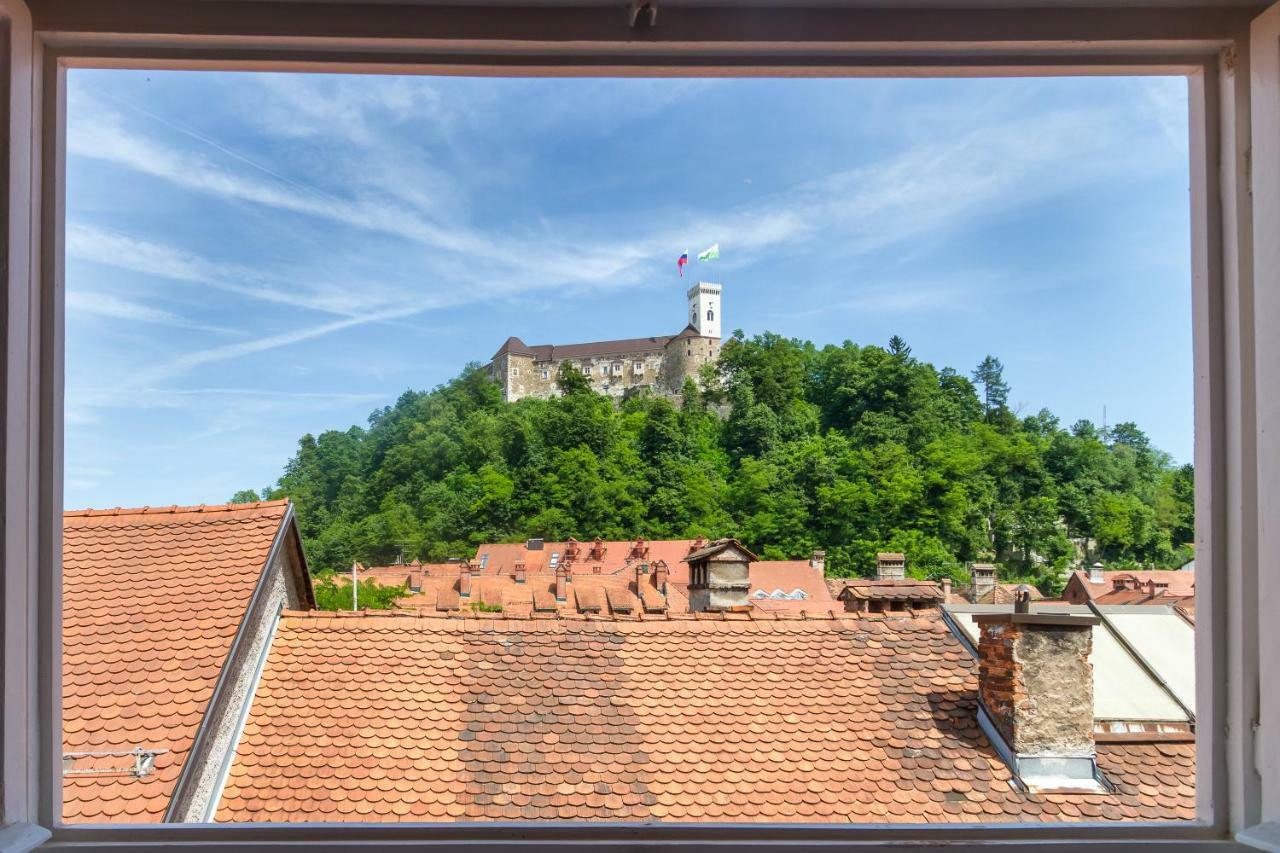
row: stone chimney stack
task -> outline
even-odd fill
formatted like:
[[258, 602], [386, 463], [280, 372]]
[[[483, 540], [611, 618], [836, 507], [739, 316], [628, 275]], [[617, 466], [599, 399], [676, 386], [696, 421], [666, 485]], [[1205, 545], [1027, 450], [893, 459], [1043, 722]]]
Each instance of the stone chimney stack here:
[[810, 562], [810, 567], [816, 570], [820, 576], [825, 576], [825, 551], [819, 550], [815, 550], [812, 555]]
[[471, 593], [472, 577], [472, 568], [468, 560], [464, 560], [459, 566], [459, 593], [461, 597], [469, 597]]
[[1104, 567], [1101, 562], [1096, 562], [1089, 568], [1088, 578], [1091, 583], [1105, 583]]
[[905, 578], [905, 554], [893, 552], [879, 552], [877, 556], [877, 578], [884, 580], [901, 580]]
[[943, 603], [949, 603], [952, 592], [952, 578], [948, 576], [941, 579], [941, 584], [943, 599]]
[[688, 586], [690, 612], [717, 611], [741, 611], [749, 608], [749, 566], [759, 558], [734, 539], [720, 539], [690, 554], [684, 559], [690, 565], [690, 578]]
[[653, 565], [653, 570], [656, 588], [663, 594], [666, 595], [669, 576], [669, 568], [667, 564], [664, 560], [658, 560]]
[[526, 582], [526, 562], [522, 559], [517, 559], [514, 564], [514, 579], [517, 584], [522, 584]]
[[[1092, 627], [1099, 622], [1098, 617], [1036, 612], [991, 613], [974, 616], [980, 632], [978, 648], [981, 723], [1000, 739], [996, 744], [1021, 780], [1033, 789], [1101, 789], [1095, 758], [1092, 647]], [[1017, 610], [1030, 607], [1019, 600]]]
[[555, 581], [555, 600], [561, 602], [566, 601], [568, 585], [570, 582], [570, 568], [568, 562], [561, 562], [556, 566]]
[[636, 564], [635, 571], [635, 578], [637, 594], [641, 591], [642, 586], [647, 580], [649, 572], [649, 564], [642, 562]]
[[996, 586], [996, 568], [993, 564], [981, 563], [973, 563], [970, 567], [972, 600], [976, 603], [982, 601], [984, 597], [993, 592]]

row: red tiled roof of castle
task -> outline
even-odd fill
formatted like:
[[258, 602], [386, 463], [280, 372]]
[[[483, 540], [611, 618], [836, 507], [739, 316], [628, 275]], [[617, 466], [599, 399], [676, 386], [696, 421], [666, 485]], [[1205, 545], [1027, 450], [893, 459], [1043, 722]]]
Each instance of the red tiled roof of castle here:
[[[63, 517], [63, 748], [65, 753], [124, 753], [136, 749], [161, 751], [150, 774], [140, 777], [125, 773], [64, 774], [63, 779], [63, 820], [83, 822], [160, 822], [234, 638], [288, 510], [288, 501], [232, 505], [69, 511]], [[75, 769], [133, 768], [133, 757], [119, 754], [76, 757]]]
[[563, 820], [890, 822], [1092, 821], [1194, 818], [1194, 744], [1162, 738], [1098, 743], [1098, 763], [1116, 787], [1115, 793], [1023, 793], [977, 724], [975, 663], [939, 618], [753, 619], [745, 615], [647, 620], [463, 618], [285, 613], [269, 657], [215, 815], [218, 821], [428, 821]]
[[571, 344], [551, 345], [528, 345], [516, 337], [510, 337], [494, 355], [493, 360], [506, 353], [528, 356], [539, 362], [570, 358], [584, 358], [647, 352], [659, 353], [675, 337], [669, 336], [662, 336]]

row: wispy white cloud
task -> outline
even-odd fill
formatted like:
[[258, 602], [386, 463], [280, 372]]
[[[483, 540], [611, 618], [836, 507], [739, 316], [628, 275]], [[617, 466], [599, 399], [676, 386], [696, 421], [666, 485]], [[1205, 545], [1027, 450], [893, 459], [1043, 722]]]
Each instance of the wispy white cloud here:
[[66, 295], [66, 306], [68, 310], [114, 319], [223, 333], [235, 331], [227, 328], [193, 321], [168, 311], [120, 298], [110, 294], [80, 290], [71, 290]]
[[351, 287], [325, 286], [321, 283], [296, 277], [292, 280], [239, 264], [211, 260], [195, 253], [150, 239], [145, 239], [82, 223], [72, 222], [67, 226], [66, 247], [68, 256], [125, 270], [208, 287], [257, 300], [338, 315], [355, 315], [379, 301], [385, 306], [387, 300], [383, 288], [372, 286]]

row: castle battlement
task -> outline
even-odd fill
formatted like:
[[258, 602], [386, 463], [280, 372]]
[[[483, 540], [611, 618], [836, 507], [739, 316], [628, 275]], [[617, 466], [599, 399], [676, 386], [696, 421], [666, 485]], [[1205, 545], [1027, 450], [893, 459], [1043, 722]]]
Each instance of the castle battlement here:
[[598, 393], [619, 397], [643, 391], [661, 395], [671, 395], [679, 392], [688, 377], [697, 381], [703, 364], [715, 362], [719, 358], [721, 343], [721, 284], [700, 282], [688, 289], [690, 323], [676, 335], [557, 345], [527, 345], [518, 337], [509, 337], [494, 355], [488, 366], [489, 375], [502, 385], [505, 399], [510, 402], [526, 397], [548, 398], [558, 395], [557, 378], [562, 364], [567, 363], [584, 374]]

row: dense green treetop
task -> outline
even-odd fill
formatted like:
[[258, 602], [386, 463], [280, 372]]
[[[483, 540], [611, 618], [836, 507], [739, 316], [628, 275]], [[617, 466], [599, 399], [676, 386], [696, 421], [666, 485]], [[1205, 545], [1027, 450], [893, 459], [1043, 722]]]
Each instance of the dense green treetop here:
[[913, 358], [910, 347], [896, 335], [887, 348], [846, 343], [821, 347], [767, 333], [749, 339], [738, 332], [724, 343], [719, 366], [686, 383], [681, 403], [645, 395], [614, 404], [570, 370], [558, 376], [562, 397], [508, 404], [478, 364], [431, 392], [410, 391], [370, 416], [368, 427], [304, 436], [269, 497], [294, 499], [310, 562], [317, 570], [386, 562], [397, 554], [429, 561], [471, 554], [481, 542], [603, 537], [608, 539], [736, 536], [765, 558], [800, 558], [825, 548], [832, 575], [869, 574], [878, 550], [904, 551], [913, 577], [964, 576], [964, 561], [995, 559], [1007, 579], [1029, 579], [1050, 591], [1078, 552], [1072, 539], [1092, 539], [1090, 558], [1120, 565], [1173, 565], [1188, 556], [1193, 535], [1191, 466], [1177, 467], [1131, 422], [1103, 431], [1085, 420], [1066, 428], [1047, 410], [1022, 418], [1007, 408], [1008, 390], [999, 360], [989, 355], [969, 378]]

